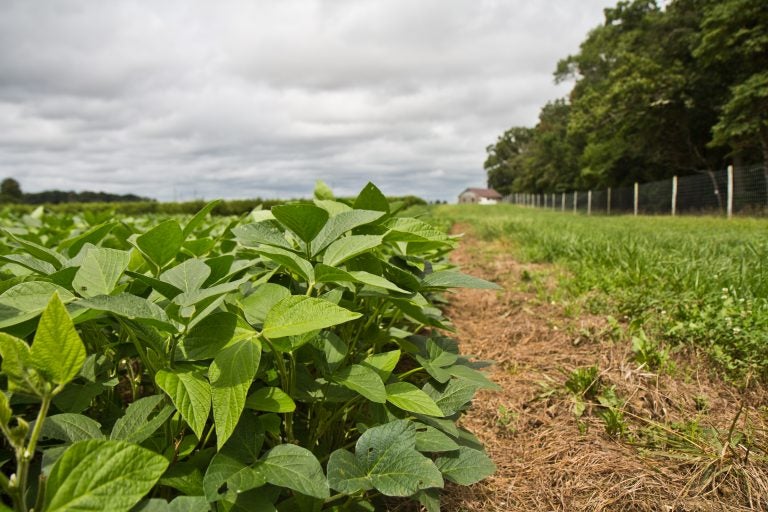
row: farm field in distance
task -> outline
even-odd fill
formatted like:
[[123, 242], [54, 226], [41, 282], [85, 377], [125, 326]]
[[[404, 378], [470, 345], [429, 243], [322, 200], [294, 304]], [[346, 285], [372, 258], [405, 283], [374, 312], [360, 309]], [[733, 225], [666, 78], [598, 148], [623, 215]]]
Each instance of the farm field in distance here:
[[768, 365], [768, 222], [763, 219], [699, 217], [590, 217], [501, 204], [494, 206], [456, 205], [438, 206], [425, 213], [435, 222], [465, 235], [453, 259], [464, 271], [501, 284], [505, 290], [493, 296], [465, 289], [452, 296], [448, 314], [458, 327], [461, 351], [498, 362], [490, 377], [502, 387], [502, 392], [483, 392], [463, 421], [482, 440], [500, 470], [490, 479], [450, 495], [455, 510], [768, 510], [768, 432], [768, 395], [765, 390]]

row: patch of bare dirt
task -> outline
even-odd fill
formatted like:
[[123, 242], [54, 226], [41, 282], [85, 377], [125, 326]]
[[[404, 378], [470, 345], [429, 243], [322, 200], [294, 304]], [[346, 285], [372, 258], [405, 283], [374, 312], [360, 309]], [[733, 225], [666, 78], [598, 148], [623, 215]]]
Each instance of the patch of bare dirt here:
[[[480, 438], [498, 469], [494, 476], [470, 487], [450, 486], [443, 499], [444, 511], [719, 511], [768, 510], [768, 461], [758, 458], [766, 452], [766, 390], [755, 385], [743, 392], [715, 378], [696, 353], [677, 354], [675, 370], [653, 374], [633, 360], [626, 334], [603, 318], [567, 312], [565, 305], [545, 299], [557, 284], [555, 268], [517, 262], [503, 243], [479, 241], [468, 234], [452, 257], [464, 272], [502, 284], [504, 291], [463, 290], [451, 295], [447, 315], [455, 324], [463, 353], [496, 362], [488, 375], [503, 388], [500, 392], [481, 391], [461, 423]], [[589, 405], [580, 419], [573, 414], [573, 399], [562, 386], [571, 370], [597, 365], [603, 389], [612, 386], [625, 403], [621, 409], [628, 429], [623, 436], [607, 435], [598, 405]], [[709, 438], [696, 432], [680, 437], [683, 424], [717, 429]], [[661, 450], [659, 438], [682, 444], [681, 451]], [[737, 432], [745, 432], [753, 437], [739, 444]], [[658, 435], [652, 449], [647, 448], [651, 431]], [[532, 275], [538, 276], [536, 286], [524, 286]], [[734, 442], [720, 447], [716, 440], [730, 439]], [[458, 226], [454, 232], [467, 232], [467, 226]], [[762, 445], [762, 452], [749, 453]]]

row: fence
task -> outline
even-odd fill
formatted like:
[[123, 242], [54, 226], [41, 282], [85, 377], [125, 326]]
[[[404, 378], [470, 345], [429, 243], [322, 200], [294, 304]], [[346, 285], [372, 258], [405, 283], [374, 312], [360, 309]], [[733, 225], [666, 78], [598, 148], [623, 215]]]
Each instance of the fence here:
[[517, 204], [563, 211], [609, 214], [677, 214], [719, 213], [731, 216], [735, 214], [754, 215], [768, 215], [768, 167], [758, 166], [736, 168], [729, 166], [727, 170], [701, 172], [697, 174], [641, 184], [635, 183], [633, 187], [610, 188], [604, 190], [549, 193], [514, 193], [505, 197], [504, 201]]

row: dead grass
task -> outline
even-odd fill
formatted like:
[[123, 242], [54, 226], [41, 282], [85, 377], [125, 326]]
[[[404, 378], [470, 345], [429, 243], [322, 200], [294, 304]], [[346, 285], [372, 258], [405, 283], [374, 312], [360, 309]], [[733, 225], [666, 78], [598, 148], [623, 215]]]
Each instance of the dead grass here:
[[[498, 468], [494, 476], [471, 487], [450, 486], [443, 498], [444, 511], [768, 511], [768, 460], [766, 456], [767, 394], [764, 388], [753, 383], [746, 392], [735, 388], [715, 376], [694, 350], [674, 354], [675, 370], [659, 374], [646, 370], [633, 361], [629, 343], [617, 328], [602, 317], [569, 313], [565, 304], [549, 302], [544, 298], [557, 295], [557, 268], [520, 263], [512, 258], [510, 247], [498, 242], [482, 242], [467, 235], [453, 257], [463, 271], [503, 284], [505, 292], [463, 290], [452, 295], [447, 313], [458, 329], [462, 352], [496, 362], [489, 376], [503, 388], [500, 392], [480, 392], [462, 423], [481, 439]], [[603, 386], [615, 386], [616, 393], [627, 402], [622, 407], [629, 433], [618, 440], [608, 435], [596, 412], [599, 406], [590, 406], [579, 420], [572, 414], [572, 398], [562, 388], [570, 370], [597, 365]], [[746, 432], [752, 437], [738, 441], [737, 432]]]

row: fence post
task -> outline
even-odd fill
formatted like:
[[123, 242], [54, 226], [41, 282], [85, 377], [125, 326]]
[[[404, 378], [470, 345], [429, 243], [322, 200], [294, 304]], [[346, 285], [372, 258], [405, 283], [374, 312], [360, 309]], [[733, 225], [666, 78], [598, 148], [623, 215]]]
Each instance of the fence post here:
[[577, 213], [578, 193], [577, 191], [574, 191], [573, 196], [573, 212], [576, 213]]
[[552, 193], [552, 206], [553, 210], [556, 210], [556, 193]]
[[565, 192], [562, 192], [561, 205], [561, 211], [564, 212], [565, 210]]
[[611, 187], [608, 187], [607, 190], [607, 215], [610, 215], [611, 207]]
[[639, 186], [638, 182], [634, 182], [634, 215], [636, 216], [638, 215], [639, 199]]
[[674, 216], [676, 215], [677, 204], [678, 186], [678, 177], [673, 175], [672, 184], [672, 188], [671, 211], [671, 215]]
[[592, 195], [592, 191], [590, 190], [588, 191], [587, 202], [587, 214], [588, 216], [591, 215]]
[[734, 187], [733, 176], [734, 169], [732, 165], [729, 165], [727, 169], [727, 217], [730, 219], [733, 213], [733, 191]]

